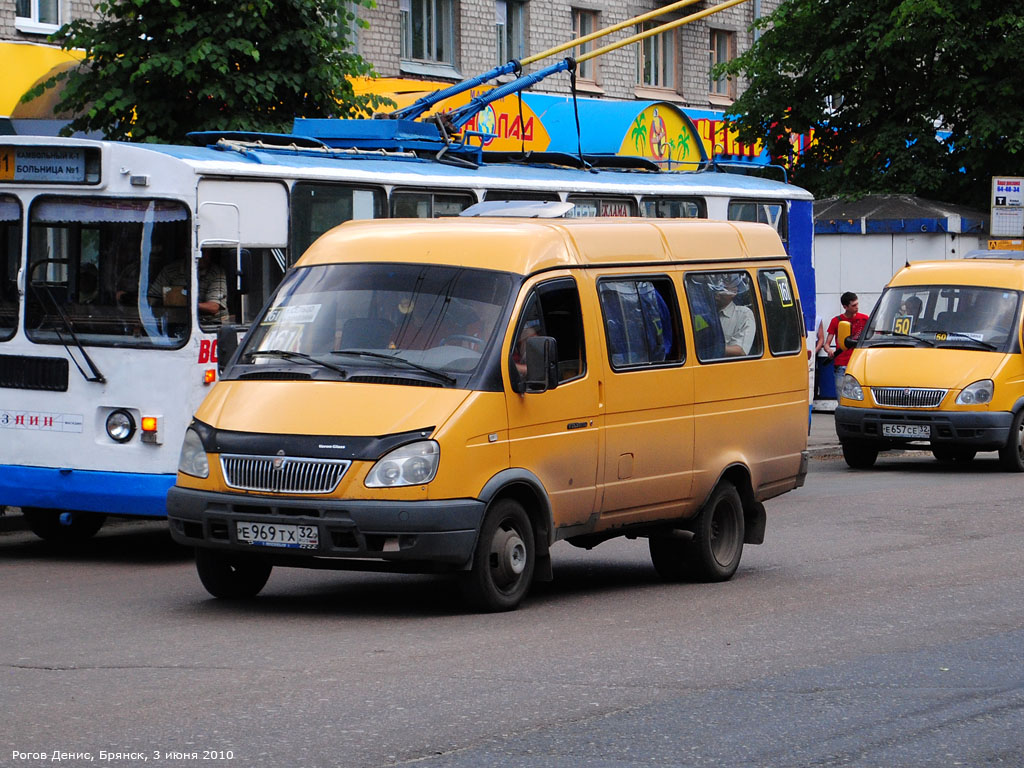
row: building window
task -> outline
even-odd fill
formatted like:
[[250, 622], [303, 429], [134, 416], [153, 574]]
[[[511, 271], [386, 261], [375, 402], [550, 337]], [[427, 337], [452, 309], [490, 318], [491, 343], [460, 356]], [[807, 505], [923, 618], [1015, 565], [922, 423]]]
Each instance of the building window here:
[[60, 26], [59, 9], [59, 0], [16, 0], [16, 28], [21, 31], [43, 33], [55, 31]]
[[[638, 45], [637, 60], [638, 64], [637, 81], [640, 86], [675, 89], [675, 31], [671, 30], [644, 39]], [[638, 32], [645, 32], [660, 25], [660, 22], [645, 22], [638, 27]]]
[[520, 60], [525, 57], [525, 3], [517, 0], [495, 0], [496, 18], [497, 65], [500, 65], [512, 60]]
[[[726, 63], [735, 57], [735, 33], [727, 31], [713, 29], [710, 33], [710, 42], [709, 59], [711, 71], [716, 65]], [[733, 79], [723, 75], [717, 78], [709, 76], [709, 91], [711, 95], [734, 99], [735, 95], [735, 83]]]
[[401, 42], [401, 57], [405, 59], [433, 62], [454, 65], [454, 13], [453, 0], [400, 0]]
[[[574, 38], [578, 38], [592, 33], [598, 30], [598, 12], [579, 9], [572, 9]], [[577, 73], [578, 79], [596, 83], [596, 66], [593, 59], [578, 64]], [[597, 41], [591, 41], [574, 48], [574, 58], [578, 59], [584, 54], [595, 49]]]

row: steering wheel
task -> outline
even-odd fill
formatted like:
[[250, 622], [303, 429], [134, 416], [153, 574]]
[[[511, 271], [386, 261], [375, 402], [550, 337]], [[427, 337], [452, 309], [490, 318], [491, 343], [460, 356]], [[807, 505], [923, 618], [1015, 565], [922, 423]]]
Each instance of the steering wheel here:
[[439, 346], [454, 345], [461, 345], [460, 342], [474, 345], [477, 350], [481, 349], [483, 344], [483, 340], [474, 336], [466, 334], [452, 334], [442, 338], [439, 342]]

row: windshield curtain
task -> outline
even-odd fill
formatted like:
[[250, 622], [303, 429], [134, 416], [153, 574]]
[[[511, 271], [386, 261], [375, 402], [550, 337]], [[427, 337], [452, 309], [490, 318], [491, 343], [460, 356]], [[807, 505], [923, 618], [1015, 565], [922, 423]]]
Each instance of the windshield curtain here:
[[0, 341], [6, 341], [13, 337], [17, 329], [19, 304], [17, 289], [17, 277], [20, 259], [21, 243], [21, 209], [17, 200], [12, 197], [0, 195]]
[[26, 307], [26, 334], [35, 342], [69, 344], [73, 333], [83, 345], [153, 347], [182, 347], [189, 334], [191, 313], [187, 302], [153, 301], [150, 288], [162, 274], [182, 275], [187, 285], [191, 268], [189, 212], [184, 204], [164, 200], [66, 197], [47, 197], [37, 200], [30, 210]]
[[902, 286], [888, 288], [882, 296], [863, 335], [864, 345], [919, 344], [923, 346], [960, 347], [1006, 352], [1017, 337], [1020, 292], [996, 288], [968, 286]]
[[[446, 266], [406, 264], [337, 264], [300, 268], [288, 274], [238, 359], [255, 364], [280, 364], [280, 357], [254, 355], [260, 351], [296, 353], [348, 370], [358, 367], [376, 368], [374, 375], [416, 376], [415, 365], [450, 375], [474, 373], [496, 334], [498, 322], [510, 297], [514, 282], [511, 274]], [[394, 364], [378, 355], [397, 358]]]

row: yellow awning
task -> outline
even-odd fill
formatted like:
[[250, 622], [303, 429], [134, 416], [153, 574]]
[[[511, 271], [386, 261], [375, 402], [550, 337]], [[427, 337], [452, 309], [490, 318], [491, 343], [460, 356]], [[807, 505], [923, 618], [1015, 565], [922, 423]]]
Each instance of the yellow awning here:
[[0, 80], [0, 116], [20, 118], [54, 118], [53, 107], [57, 100], [57, 89], [51, 89], [35, 100], [24, 104], [20, 102], [22, 95], [39, 82], [75, 65], [85, 56], [83, 51], [66, 51], [55, 47], [30, 43], [0, 42], [0, 71], [5, 75]]

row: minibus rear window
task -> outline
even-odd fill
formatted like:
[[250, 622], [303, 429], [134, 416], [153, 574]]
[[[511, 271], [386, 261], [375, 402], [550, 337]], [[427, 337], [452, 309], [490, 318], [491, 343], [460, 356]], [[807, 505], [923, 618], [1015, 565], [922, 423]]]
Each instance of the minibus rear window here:
[[783, 269], [759, 270], [758, 277], [765, 316], [766, 330], [770, 350], [773, 355], [795, 354], [801, 350], [801, 340], [804, 335], [799, 303], [795, 296], [789, 277]]

